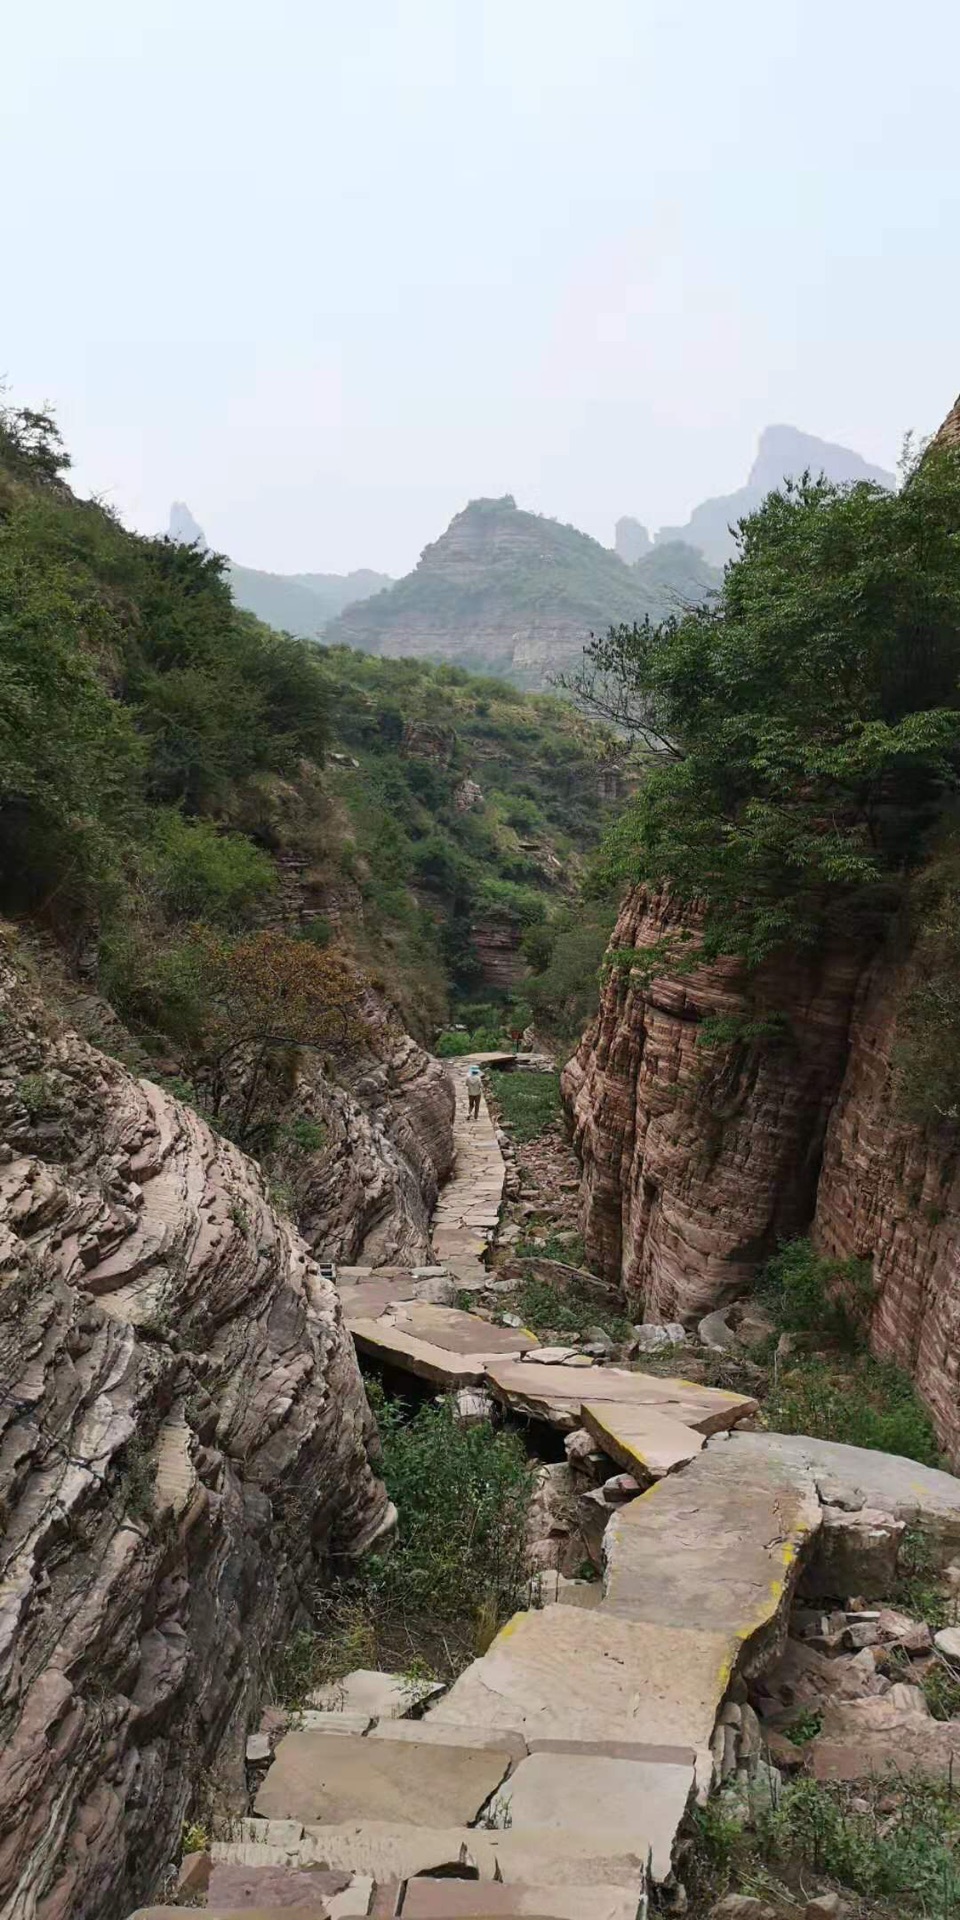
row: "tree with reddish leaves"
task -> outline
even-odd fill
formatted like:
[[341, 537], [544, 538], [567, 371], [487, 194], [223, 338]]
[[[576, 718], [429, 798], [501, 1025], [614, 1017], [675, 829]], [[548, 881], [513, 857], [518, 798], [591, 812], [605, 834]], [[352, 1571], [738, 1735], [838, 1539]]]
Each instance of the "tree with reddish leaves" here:
[[264, 929], [230, 940], [203, 927], [196, 930], [196, 949], [208, 1014], [194, 1066], [196, 1078], [204, 1085], [211, 1112], [218, 1116], [228, 1093], [239, 1091], [239, 1111], [234, 1130], [238, 1141], [245, 1141], [256, 1128], [258, 1104], [269, 1062], [286, 1053], [293, 1061], [300, 1050], [311, 1049], [342, 1060], [358, 1050], [365, 1034], [362, 979], [332, 952], [275, 930]]

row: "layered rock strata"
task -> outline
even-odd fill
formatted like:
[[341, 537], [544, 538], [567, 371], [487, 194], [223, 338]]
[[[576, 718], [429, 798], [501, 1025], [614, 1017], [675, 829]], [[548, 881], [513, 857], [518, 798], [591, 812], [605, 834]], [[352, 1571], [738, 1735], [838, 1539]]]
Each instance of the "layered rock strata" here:
[[347, 1085], [337, 1085], [306, 1060], [298, 1085], [298, 1104], [322, 1122], [326, 1136], [324, 1149], [313, 1158], [300, 1209], [300, 1225], [309, 1245], [326, 1261], [415, 1264], [429, 1257], [431, 1220], [441, 1185], [453, 1165], [454, 1088], [448, 1071], [371, 1002], [365, 1010], [368, 1032], [366, 1055]]
[[[870, 960], [854, 949], [803, 963], [793, 959], [752, 979], [749, 1003], [738, 963], [727, 959], [640, 987], [614, 972], [604, 988], [599, 1014], [563, 1078], [581, 1160], [586, 1255], [653, 1319], [693, 1318], [750, 1290], [760, 1264], [784, 1238], [808, 1233], [825, 1253], [871, 1262], [876, 1298], [871, 1330], [873, 1350], [908, 1369], [932, 1412], [939, 1439], [953, 1463], [960, 1459], [960, 1147], [955, 1125], [924, 1129], [901, 1118], [896, 1095], [897, 1019], [909, 986], [909, 961], [883, 954]], [[613, 946], [643, 950], [678, 932], [680, 923], [668, 900], [637, 891], [624, 903]], [[736, 1039], [736, 1021], [761, 1019], [765, 1007], [784, 1016], [784, 1038]], [[722, 1045], [698, 1045], [701, 1022], [719, 1014], [729, 1020]]]
[[179, 1103], [55, 1025], [5, 960], [0, 965], [0, 1494], [3, 1516], [0, 1630], [0, 1908], [5, 1920], [113, 1920], [149, 1891], [172, 1856], [196, 1780], [215, 1773], [225, 1795], [262, 1687], [264, 1653], [281, 1648], [303, 1611], [304, 1599], [336, 1558], [361, 1552], [392, 1519], [371, 1459], [371, 1421], [335, 1294], [294, 1230], [270, 1209], [257, 1168]]
[[[843, 1071], [849, 1020], [861, 958], [854, 953], [790, 961], [752, 981], [749, 997], [740, 964], [728, 959], [640, 986], [628, 972], [611, 970], [596, 1020], [564, 1074], [563, 1085], [583, 1169], [584, 1232], [588, 1262], [623, 1286], [631, 1303], [642, 1302], [647, 1317], [665, 1319], [697, 1316], [740, 1293], [779, 1240], [803, 1231], [811, 1218], [826, 1126]], [[687, 931], [679, 912], [666, 897], [637, 890], [626, 898], [613, 937], [613, 949], [644, 951]], [[731, 1030], [787, 1007], [790, 1031], [780, 1040], [746, 1038], [707, 1046], [697, 1043], [702, 1021], [722, 1016]]]
[[881, 960], [863, 976], [852, 1025], [848, 1065], [828, 1128], [813, 1222], [813, 1239], [827, 1253], [870, 1260], [876, 1297], [871, 1333], [874, 1350], [910, 1371], [933, 1415], [939, 1438], [954, 1462], [960, 1459], [960, 1142], [955, 1125], [929, 1131], [903, 1121], [897, 1112], [895, 1074], [898, 1007], [902, 1004], [905, 984], [900, 972]]

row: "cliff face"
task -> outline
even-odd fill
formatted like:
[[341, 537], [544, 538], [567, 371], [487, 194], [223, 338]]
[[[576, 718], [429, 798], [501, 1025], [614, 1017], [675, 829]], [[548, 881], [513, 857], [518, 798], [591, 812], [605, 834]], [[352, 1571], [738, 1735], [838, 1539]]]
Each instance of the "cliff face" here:
[[429, 1258], [430, 1221], [440, 1184], [452, 1167], [455, 1096], [451, 1077], [443, 1066], [371, 1005], [367, 1005], [369, 1053], [347, 1087], [334, 1086], [307, 1063], [299, 1087], [300, 1105], [310, 1108], [327, 1132], [326, 1146], [313, 1160], [300, 1218], [305, 1238], [321, 1259], [348, 1262], [416, 1264]]
[[359, 1553], [391, 1519], [386, 1496], [371, 1464], [369, 1413], [336, 1296], [296, 1234], [268, 1206], [258, 1169], [184, 1107], [54, 1024], [4, 960], [0, 970], [0, 1330], [4, 1395], [0, 1408], [0, 1492], [3, 1520], [0, 1656], [0, 1909], [14, 1920], [112, 1920], [138, 1903], [174, 1852], [191, 1785], [207, 1769], [229, 1784], [261, 1686], [261, 1648], [281, 1644], [299, 1618], [304, 1595], [339, 1556]]
[[895, 969], [881, 960], [864, 975], [852, 1024], [848, 1067], [829, 1123], [813, 1223], [813, 1238], [827, 1253], [871, 1259], [877, 1296], [872, 1328], [873, 1350], [909, 1369], [932, 1412], [940, 1439], [955, 1462], [960, 1458], [960, 1161], [954, 1130], [934, 1135], [898, 1119], [893, 1098], [892, 1064], [896, 1037], [896, 1012], [904, 986]]
[[[606, 983], [598, 1018], [565, 1071], [563, 1085], [583, 1166], [584, 1230], [588, 1256], [649, 1314], [665, 1319], [702, 1314], [741, 1291], [780, 1238], [803, 1231], [812, 1211], [825, 1128], [843, 1070], [849, 1017], [858, 974], [858, 958], [837, 956], [822, 963], [793, 961], [754, 985], [754, 1009], [790, 1007], [791, 1035], [782, 1043], [743, 1042], [712, 1048], [697, 1047], [698, 1025], [707, 1016], [745, 1016], [744, 978], [730, 960], [642, 989], [614, 972]], [[613, 937], [613, 947], [647, 949], [683, 924], [666, 899], [638, 891], [627, 897]]]
[[[605, 987], [597, 1020], [563, 1075], [583, 1169], [584, 1230], [588, 1254], [605, 1276], [621, 1282], [631, 1303], [656, 1319], [693, 1318], [750, 1288], [759, 1264], [783, 1238], [808, 1232], [826, 1253], [872, 1260], [877, 1297], [870, 1338], [875, 1352], [908, 1368], [932, 1411], [941, 1442], [955, 1463], [960, 1457], [960, 1154], [953, 1131], [935, 1134], [899, 1120], [894, 1099], [895, 1018], [904, 993], [903, 965], [882, 958], [868, 963], [853, 951], [807, 963], [787, 962], [754, 980], [752, 1002], [788, 1013], [790, 1041], [696, 1046], [699, 1022], [710, 1015], [744, 1013], [743, 982], [736, 963], [727, 960], [639, 990], [614, 974]], [[647, 948], [680, 924], [666, 899], [637, 892], [626, 900], [614, 937], [614, 946]]]

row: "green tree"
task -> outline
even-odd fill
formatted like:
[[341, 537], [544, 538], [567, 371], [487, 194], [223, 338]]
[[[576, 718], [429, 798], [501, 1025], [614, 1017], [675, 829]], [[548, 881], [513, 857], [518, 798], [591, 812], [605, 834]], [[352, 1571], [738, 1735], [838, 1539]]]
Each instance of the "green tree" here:
[[704, 910], [707, 952], [739, 952], [752, 964], [783, 944], [820, 942], [829, 931], [877, 930], [894, 905], [960, 770], [960, 461], [955, 453], [939, 450], [920, 463], [898, 495], [866, 484], [843, 488], [807, 478], [772, 495], [739, 527], [739, 548], [716, 605], [660, 627], [619, 628], [592, 643], [576, 690], [593, 709], [615, 714], [647, 741], [652, 768], [640, 792], [609, 836], [600, 870], [603, 883], [638, 881], [664, 885]]

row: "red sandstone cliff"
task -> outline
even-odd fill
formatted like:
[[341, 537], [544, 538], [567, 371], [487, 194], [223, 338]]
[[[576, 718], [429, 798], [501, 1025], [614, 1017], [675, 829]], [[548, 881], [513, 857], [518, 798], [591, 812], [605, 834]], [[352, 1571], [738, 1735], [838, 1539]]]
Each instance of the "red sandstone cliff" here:
[[960, 1459], [960, 1155], [955, 1130], [928, 1131], [899, 1120], [894, 1102], [892, 1065], [903, 980], [897, 969], [881, 960], [866, 972], [860, 986], [851, 1031], [847, 1070], [829, 1122], [813, 1221], [813, 1238], [825, 1252], [871, 1259], [877, 1296], [872, 1328], [873, 1350], [908, 1368], [931, 1409], [940, 1438], [955, 1463]]
[[[641, 988], [614, 972], [604, 988], [599, 1016], [564, 1073], [564, 1088], [583, 1165], [584, 1228], [588, 1255], [650, 1313], [665, 1319], [697, 1315], [740, 1293], [779, 1238], [802, 1231], [812, 1211], [825, 1129], [844, 1066], [849, 1017], [859, 969], [858, 956], [790, 961], [754, 980], [748, 1006], [742, 969], [731, 959]], [[613, 937], [613, 948], [649, 948], [684, 924], [667, 899], [638, 890], [626, 898]], [[699, 1023], [710, 1015], [748, 1015], [788, 1008], [791, 1028], [783, 1042], [741, 1042], [708, 1048], [696, 1045]]]
[[[934, 1415], [941, 1440], [955, 1462], [960, 1456], [960, 1153], [953, 1133], [931, 1133], [898, 1119], [892, 1091], [897, 1008], [904, 991], [903, 965], [850, 953], [780, 963], [753, 979], [749, 1011], [783, 1010], [789, 1019], [789, 1039], [697, 1047], [698, 1025], [706, 1016], [747, 1012], [743, 974], [730, 959], [642, 988], [613, 973], [604, 988], [599, 1014], [564, 1073], [563, 1084], [583, 1168], [582, 1197], [587, 1255], [608, 1278], [620, 1280], [632, 1305], [654, 1318], [694, 1318], [749, 1288], [760, 1263], [783, 1238], [809, 1232], [826, 1252], [872, 1259], [877, 1295], [871, 1344], [910, 1370]], [[683, 924], [668, 900], [638, 890], [625, 901], [613, 939], [614, 947], [647, 948]]]

